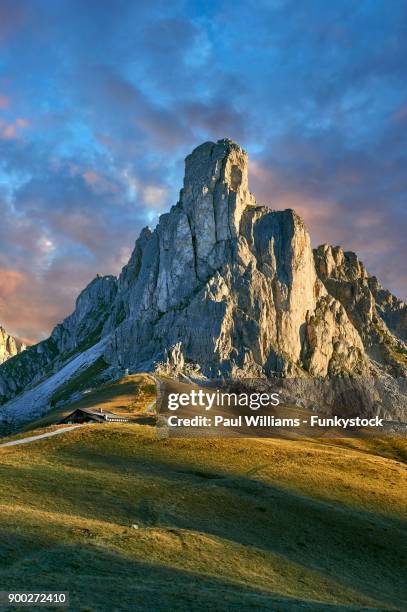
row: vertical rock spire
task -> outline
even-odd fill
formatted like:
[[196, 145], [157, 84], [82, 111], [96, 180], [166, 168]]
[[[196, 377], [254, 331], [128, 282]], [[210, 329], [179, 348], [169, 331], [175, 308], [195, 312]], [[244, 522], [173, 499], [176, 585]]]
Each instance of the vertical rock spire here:
[[224, 250], [222, 243], [239, 235], [240, 222], [244, 209], [255, 202], [248, 188], [248, 155], [242, 148], [231, 140], [223, 139], [216, 143], [207, 142], [199, 146], [186, 158], [184, 186], [181, 192], [181, 205], [188, 218], [196, 251], [197, 274], [200, 279], [206, 278], [210, 272], [217, 268], [223, 256]]

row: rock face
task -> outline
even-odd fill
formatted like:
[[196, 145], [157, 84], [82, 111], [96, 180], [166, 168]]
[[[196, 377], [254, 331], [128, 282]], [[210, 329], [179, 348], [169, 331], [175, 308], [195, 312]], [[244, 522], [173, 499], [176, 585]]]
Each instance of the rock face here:
[[269, 376], [275, 373], [286, 375], [302, 375], [306, 372], [323, 376], [340, 372], [367, 373], [369, 366], [362, 341], [341, 303], [327, 293], [324, 283], [318, 278], [309, 236], [303, 222], [293, 210], [275, 211], [258, 205], [248, 189], [248, 162], [246, 153], [235, 143], [224, 140], [217, 143], [206, 142], [187, 157], [184, 184], [179, 201], [168, 214], [162, 215], [155, 231], [143, 230], [130, 260], [119, 278], [118, 303], [105, 327], [105, 333], [112, 333], [106, 353], [107, 361], [121, 367], [148, 369], [156, 367], [173, 372], [179, 370], [200, 372], [206, 376]]
[[258, 204], [248, 188], [248, 156], [234, 141], [222, 140], [202, 144], [186, 158], [185, 176], [178, 203], [166, 214], [162, 215], [154, 232], [146, 227], [140, 234], [130, 259], [117, 280], [112, 277], [97, 278], [79, 296], [74, 313], [52, 332], [51, 337], [0, 368], [0, 393], [5, 401], [51, 370], [55, 372], [68, 357], [105, 338], [103, 359], [114, 368], [129, 368], [136, 371], [157, 369], [169, 373], [199, 373], [207, 377], [334, 376], [406, 375], [406, 305], [382, 288], [374, 277], [370, 277], [353, 253], [345, 253], [338, 247], [321, 246], [313, 252], [305, 225], [293, 210], [275, 211]]
[[344, 252], [341, 248], [322, 245], [315, 250], [315, 260], [317, 273], [330, 295], [336, 298], [343, 306], [352, 324], [361, 337], [367, 355], [381, 368], [389, 372], [394, 376], [405, 376], [407, 361], [406, 341], [407, 333], [407, 306], [388, 291], [382, 288], [376, 277], [371, 277], [353, 252]]
[[75, 311], [60, 324], [56, 326], [49, 338], [35, 345], [28, 347], [24, 352], [3, 364], [0, 370], [0, 402], [3, 403], [39, 382], [44, 378], [57, 371], [71, 358], [76, 354], [84, 351], [100, 340], [103, 326], [111, 310], [117, 291], [117, 279], [112, 276], [95, 278], [81, 293], [77, 299]]
[[20, 353], [26, 349], [26, 345], [18, 339], [8, 334], [4, 328], [0, 324], [0, 365], [6, 361], [10, 358]]

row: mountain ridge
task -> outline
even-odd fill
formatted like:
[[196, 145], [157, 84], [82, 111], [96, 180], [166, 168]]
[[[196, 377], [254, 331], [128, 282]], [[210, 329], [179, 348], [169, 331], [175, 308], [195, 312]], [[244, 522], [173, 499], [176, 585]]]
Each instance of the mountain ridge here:
[[111, 373], [124, 370], [143, 371], [157, 370], [172, 375], [182, 372], [205, 377], [287, 377], [378, 376], [405, 377], [407, 370], [406, 324], [407, 308], [403, 302], [381, 287], [376, 278], [369, 275], [354, 253], [344, 253], [341, 248], [324, 245], [312, 250], [309, 235], [302, 219], [293, 210], [277, 211], [258, 204], [248, 188], [248, 155], [240, 146], [228, 139], [203, 143], [186, 157], [184, 183], [177, 203], [161, 217], [155, 229], [142, 229], [129, 261], [118, 277], [97, 277], [79, 295], [74, 312], [55, 328], [49, 338], [0, 367], [0, 402], [4, 403], [61, 369], [71, 358], [103, 340], [102, 355]]

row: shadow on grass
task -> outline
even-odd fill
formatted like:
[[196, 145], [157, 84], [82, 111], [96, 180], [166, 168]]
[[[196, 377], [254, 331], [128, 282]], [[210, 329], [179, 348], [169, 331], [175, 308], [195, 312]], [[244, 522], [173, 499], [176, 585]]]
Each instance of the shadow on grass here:
[[[294, 597], [274, 595], [265, 589], [251, 588], [232, 579], [227, 580], [172, 568], [154, 563], [140, 562], [126, 555], [105, 550], [100, 546], [82, 544], [62, 546], [50, 538], [32, 540], [12, 532], [2, 532], [2, 554], [0, 568], [0, 578], [1, 588], [6, 590], [47, 591], [69, 591], [70, 609], [102, 612], [115, 610], [124, 611], [201, 611], [250, 610], [336, 612], [351, 610], [364, 611], [382, 610], [387, 608], [338, 605], [308, 601]], [[5, 610], [16, 610], [16, 607], [5, 608]], [[35, 609], [24, 606], [24, 610]], [[3, 548], [7, 541], [7, 551]]]
[[84, 446], [59, 449], [57, 458], [67, 470], [62, 483], [58, 486], [57, 466], [50, 464], [21, 467], [18, 473], [22, 485], [28, 483], [34, 506], [55, 511], [69, 512], [77, 516], [125, 525], [136, 523], [141, 525], [190, 530], [216, 536], [225, 540], [282, 556], [360, 593], [391, 605], [407, 609], [407, 598], [404, 570], [407, 561], [406, 526], [401, 520], [352, 508], [337, 503], [316, 500], [246, 476], [237, 476], [191, 468], [174, 462], [155, 459], [149, 456], [147, 460], [94, 452]]

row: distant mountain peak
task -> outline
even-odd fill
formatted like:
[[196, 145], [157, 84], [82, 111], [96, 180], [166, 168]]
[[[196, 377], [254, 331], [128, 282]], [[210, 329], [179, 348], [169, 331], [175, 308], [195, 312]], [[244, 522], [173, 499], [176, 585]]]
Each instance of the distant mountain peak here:
[[0, 323], [0, 364], [4, 363], [4, 362], [20, 353], [26, 349], [26, 345], [22, 341], [15, 337], [9, 334]]

